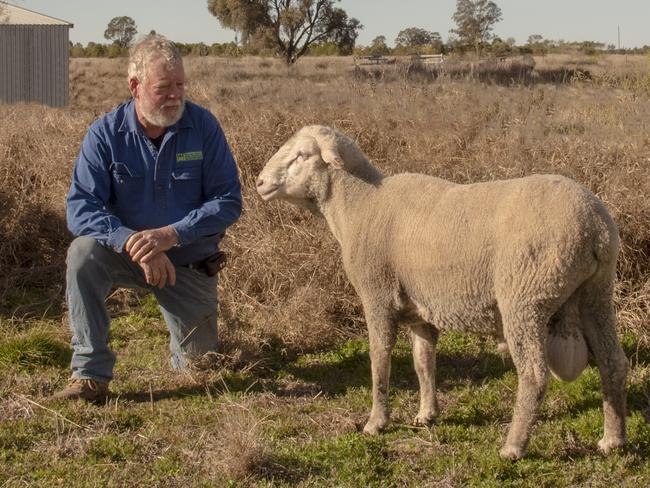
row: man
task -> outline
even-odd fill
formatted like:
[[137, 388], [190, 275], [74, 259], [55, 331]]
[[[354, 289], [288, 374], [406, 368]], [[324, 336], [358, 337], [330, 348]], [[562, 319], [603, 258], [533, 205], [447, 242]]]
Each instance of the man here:
[[67, 258], [67, 297], [73, 349], [71, 381], [55, 398], [99, 400], [107, 396], [115, 359], [108, 346], [109, 320], [104, 299], [113, 287], [136, 287], [150, 289], [157, 298], [170, 334], [171, 363], [175, 369], [186, 369], [194, 361], [217, 348], [217, 316], [216, 274], [220, 259], [218, 244], [225, 230], [239, 218], [242, 205], [240, 185], [235, 162], [217, 120], [206, 110], [184, 99], [185, 78], [181, 54], [170, 41], [159, 35], [149, 35], [136, 44], [130, 52], [128, 83], [132, 98], [92, 124], [84, 140], [76, 162], [67, 201], [68, 227], [77, 238], [71, 244]]

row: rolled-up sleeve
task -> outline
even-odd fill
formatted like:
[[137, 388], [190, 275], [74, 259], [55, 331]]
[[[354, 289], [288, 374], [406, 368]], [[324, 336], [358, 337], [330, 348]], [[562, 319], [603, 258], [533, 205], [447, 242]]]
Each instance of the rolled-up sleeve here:
[[181, 246], [191, 244], [203, 237], [221, 234], [240, 217], [242, 209], [242, 199], [240, 183], [236, 164], [224, 134], [216, 119], [208, 117], [203, 128], [203, 179], [202, 184], [203, 204], [190, 212], [181, 220], [173, 224], [179, 236]]
[[135, 231], [123, 225], [120, 219], [106, 209], [111, 190], [110, 157], [100, 131], [97, 127], [91, 127], [84, 139], [81, 149], [74, 166], [71, 185], [67, 199], [67, 209], [66, 213], [68, 229], [76, 236], [88, 236], [93, 237], [103, 244], [121, 253], [127, 239]]

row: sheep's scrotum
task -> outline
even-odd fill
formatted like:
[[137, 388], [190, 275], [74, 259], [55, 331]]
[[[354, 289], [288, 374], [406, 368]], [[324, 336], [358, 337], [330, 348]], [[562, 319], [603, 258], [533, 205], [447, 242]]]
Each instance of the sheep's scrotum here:
[[547, 356], [550, 370], [555, 377], [561, 380], [568, 382], [576, 380], [587, 366], [588, 360], [588, 350], [587, 345], [583, 336], [579, 331], [574, 331], [576, 332], [566, 338], [550, 334], [547, 343]]

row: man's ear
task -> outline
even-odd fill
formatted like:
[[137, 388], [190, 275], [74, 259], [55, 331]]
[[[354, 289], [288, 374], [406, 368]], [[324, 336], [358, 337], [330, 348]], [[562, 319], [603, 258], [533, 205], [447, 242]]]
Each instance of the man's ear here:
[[344, 169], [344, 163], [337, 149], [333, 145], [329, 145], [326, 147], [321, 147], [321, 156], [324, 161], [332, 166], [337, 169]]
[[137, 98], [140, 85], [139, 81], [136, 77], [132, 77], [128, 79], [129, 90], [133, 98]]

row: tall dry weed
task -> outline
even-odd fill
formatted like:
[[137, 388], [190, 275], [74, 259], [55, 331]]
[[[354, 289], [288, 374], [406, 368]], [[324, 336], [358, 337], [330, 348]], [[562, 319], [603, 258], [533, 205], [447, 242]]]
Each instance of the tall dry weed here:
[[254, 412], [243, 403], [230, 402], [219, 409], [215, 429], [216, 434], [208, 434], [201, 444], [200, 449], [201, 465], [208, 466], [211, 471], [210, 476], [213, 480], [220, 483], [236, 481], [243, 482], [251, 482], [266, 474], [271, 463], [271, 454], [263, 435], [264, 419]]

